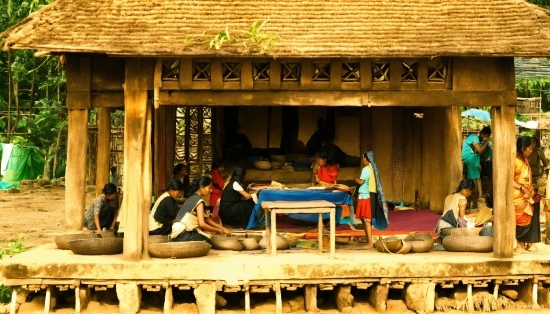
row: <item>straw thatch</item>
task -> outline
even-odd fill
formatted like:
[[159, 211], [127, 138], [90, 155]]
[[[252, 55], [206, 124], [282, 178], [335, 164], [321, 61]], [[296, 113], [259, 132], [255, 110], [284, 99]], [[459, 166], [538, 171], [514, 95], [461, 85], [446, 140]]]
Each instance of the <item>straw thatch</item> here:
[[206, 46], [190, 48], [184, 44], [184, 37], [203, 33], [215, 35], [227, 28], [236, 35], [240, 30], [248, 30], [254, 21], [270, 20], [262, 31], [280, 37], [275, 46], [266, 54], [277, 57], [420, 57], [445, 56], [550, 56], [550, 23], [549, 12], [523, 0], [330, 0], [326, 1], [266, 0], [222, 0], [218, 1], [200, 0], [158, 0], [154, 1], [136, 0], [57, 0], [3, 33], [4, 48], [31, 49], [53, 52], [94, 52], [118, 55], [145, 56], [241, 56], [243, 43], [217, 51]]

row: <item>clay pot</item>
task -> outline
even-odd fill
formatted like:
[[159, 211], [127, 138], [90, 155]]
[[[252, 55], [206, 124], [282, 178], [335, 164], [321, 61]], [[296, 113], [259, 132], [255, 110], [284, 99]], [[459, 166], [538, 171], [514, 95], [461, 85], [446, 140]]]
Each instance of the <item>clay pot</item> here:
[[224, 235], [215, 235], [211, 237], [212, 246], [213, 248], [219, 250], [227, 250], [240, 251], [244, 248], [243, 247], [241, 243], [237, 238], [233, 237], [228, 237]]
[[[276, 238], [276, 248], [279, 249], [285, 249], [289, 248], [289, 244], [286, 238], [280, 235], [277, 235]], [[266, 247], [266, 242], [265, 237], [260, 240], [259, 245], [260, 248], [265, 249]]]
[[241, 238], [243, 239], [239, 239], [245, 251], [246, 250], [254, 250], [258, 249], [259, 245], [255, 238]]

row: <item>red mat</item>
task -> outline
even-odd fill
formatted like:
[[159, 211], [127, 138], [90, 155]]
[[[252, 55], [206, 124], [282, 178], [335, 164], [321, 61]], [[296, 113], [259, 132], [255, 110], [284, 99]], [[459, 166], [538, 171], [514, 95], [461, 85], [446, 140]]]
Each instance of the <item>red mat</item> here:
[[[388, 213], [389, 225], [387, 229], [383, 230], [373, 230], [373, 236], [384, 235], [406, 234], [412, 232], [426, 232], [431, 233], [435, 238], [436, 234], [434, 232], [435, 226], [440, 217], [440, 215], [434, 213], [427, 209], [412, 211], [391, 211]], [[306, 233], [306, 239], [317, 239], [317, 234], [316, 230], [317, 224], [306, 224], [302, 221], [289, 218], [285, 216], [277, 218], [277, 230], [295, 233]], [[351, 236], [360, 237], [365, 235], [363, 230], [352, 230], [349, 225], [338, 225], [336, 228], [336, 234], [342, 236]]]

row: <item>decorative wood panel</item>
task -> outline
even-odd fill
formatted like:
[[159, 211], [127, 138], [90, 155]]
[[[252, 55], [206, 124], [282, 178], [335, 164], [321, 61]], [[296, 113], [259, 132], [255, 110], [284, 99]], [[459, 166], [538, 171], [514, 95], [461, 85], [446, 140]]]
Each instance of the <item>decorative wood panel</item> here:
[[393, 116], [392, 127], [393, 141], [392, 145], [393, 147], [392, 151], [393, 175], [393, 196], [395, 201], [404, 201], [404, 143], [403, 124], [404, 120], [403, 113], [403, 108], [393, 108]]

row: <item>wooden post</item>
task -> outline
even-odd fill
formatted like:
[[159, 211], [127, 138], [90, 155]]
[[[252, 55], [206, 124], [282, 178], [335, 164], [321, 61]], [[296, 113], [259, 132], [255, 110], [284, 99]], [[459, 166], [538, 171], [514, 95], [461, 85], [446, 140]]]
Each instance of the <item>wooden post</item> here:
[[494, 136], [493, 143], [493, 164], [496, 165], [493, 169], [493, 195], [495, 195], [493, 207], [494, 223], [494, 232], [493, 255], [498, 258], [508, 258], [513, 256], [513, 247], [515, 236], [515, 210], [513, 202], [513, 186], [512, 188], [513, 169], [515, 154], [515, 133], [514, 116], [515, 112], [514, 107], [508, 106], [501, 106], [499, 107], [492, 107], [491, 111], [493, 132]]
[[123, 253], [124, 258], [134, 260], [140, 260], [143, 249], [144, 215], [150, 208], [144, 208], [145, 204], [144, 198], [146, 198], [145, 191], [151, 191], [143, 186], [150, 185], [151, 181], [145, 182], [150, 177], [144, 173], [144, 166], [148, 161], [148, 147], [151, 138], [147, 138], [147, 123], [148, 119], [147, 86], [142, 72], [143, 60], [136, 58], [127, 58], [125, 65], [125, 85], [124, 94], [125, 116], [124, 141], [124, 185], [125, 193], [122, 208], [122, 214], [124, 222], [125, 234]]
[[273, 289], [275, 293], [276, 297], [276, 302], [275, 313], [277, 314], [281, 314], [283, 313], [282, 308], [282, 298], [281, 291], [280, 282], [275, 282], [273, 286]]
[[153, 194], [152, 189], [153, 176], [152, 171], [152, 151], [151, 146], [152, 126], [152, 110], [153, 104], [151, 103], [147, 104], [146, 116], [146, 122], [145, 137], [143, 145], [144, 157], [142, 165], [143, 183], [143, 194], [142, 198], [143, 200], [142, 219], [143, 251], [142, 258], [148, 258], [148, 226], [149, 212], [151, 207], [152, 195]]
[[105, 184], [109, 183], [110, 159], [110, 147], [111, 127], [110, 108], [98, 108], [98, 129], [97, 148], [96, 171], [96, 196], [102, 195], [102, 190]]
[[88, 111], [91, 107], [90, 83], [91, 79], [91, 62], [89, 57], [83, 57], [73, 54], [67, 54], [66, 59], [67, 93], [66, 102], [68, 110], [67, 162], [66, 169], [66, 190], [65, 194], [66, 230], [82, 230], [84, 219], [86, 188], [86, 159], [87, 139]]
[[455, 190], [462, 178], [462, 172], [461, 149], [462, 141], [461, 124], [460, 107], [453, 106], [451, 107], [445, 107], [445, 113], [444, 144], [444, 151], [447, 169], [442, 173], [448, 177], [444, 179], [448, 184], [448, 191], [450, 192]]
[[66, 182], [65, 191], [66, 230], [82, 230], [84, 222], [84, 213], [86, 206], [85, 200], [86, 196], [86, 159], [88, 110], [78, 110], [68, 109], [68, 126], [67, 149]]

